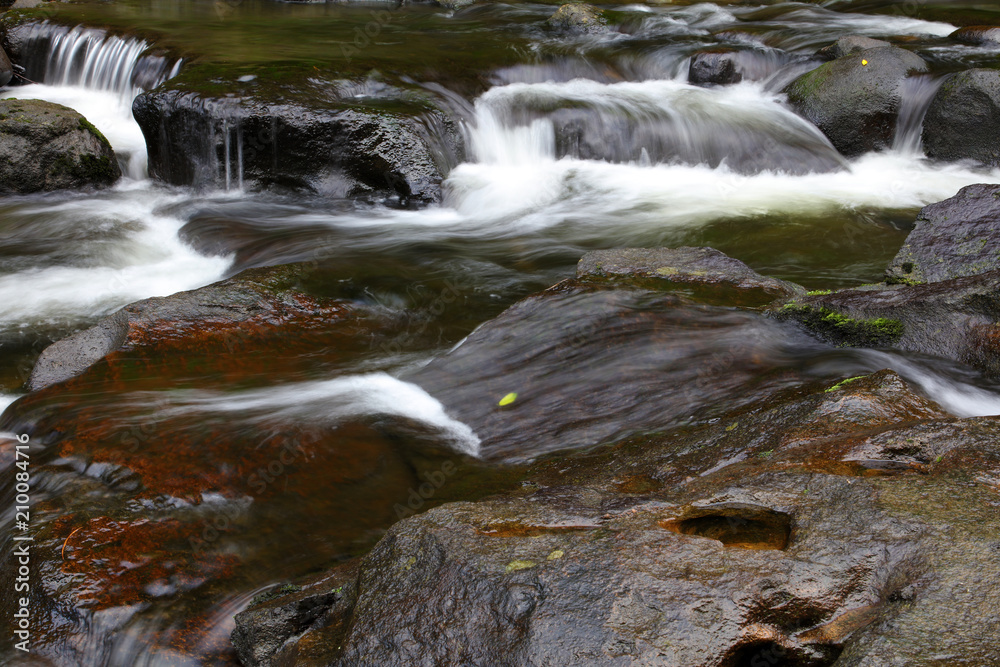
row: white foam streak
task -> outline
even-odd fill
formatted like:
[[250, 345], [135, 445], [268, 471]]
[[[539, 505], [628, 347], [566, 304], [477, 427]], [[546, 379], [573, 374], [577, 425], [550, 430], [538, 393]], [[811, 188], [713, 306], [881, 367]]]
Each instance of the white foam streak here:
[[1000, 394], [959, 380], [929, 369], [922, 365], [906, 359], [898, 355], [877, 351], [863, 351], [864, 356], [876, 360], [875, 367], [891, 368], [907, 380], [917, 385], [929, 397], [950, 413], [960, 418], [1000, 415]]
[[208, 257], [199, 254], [182, 242], [178, 236], [182, 220], [154, 213], [156, 208], [172, 199], [143, 190], [130, 193], [50, 204], [44, 202], [18, 210], [17, 215], [85, 219], [105, 232], [122, 229], [122, 235], [113, 241], [81, 245], [74, 265], [60, 265], [36, 268], [0, 275], [0, 321], [6, 326], [29, 323], [64, 324], [105, 314], [133, 301], [153, 296], [163, 296], [204, 285], [220, 278], [232, 261], [227, 257]]
[[471, 456], [478, 456], [480, 440], [469, 426], [450, 417], [441, 403], [417, 385], [402, 381], [384, 373], [373, 373], [322, 381], [308, 382], [248, 391], [237, 394], [219, 394], [197, 391], [174, 393], [170, 397], [180, 404], [160, 411], [160, 417], [198, 412], [242, 413], [248, 417], [266, 417], [281, 416], [301, 419], [338, 421], [353, 417], [376, 415], [393, 415], [416, 420], [434, 426], [450, 436], [459, 450]]
[[983, 172], [958, 165], [933, 165], [921, 159], [893, 153], [865, 155], [843, 172], [798, 175], [768, 172], [752, 175], [737, 174], [727, 169], [682, 165], [643, 166], [568, 159], [517, 165], [464, 164], [452, 171], [447, 182], [449, 204], [470, 220], [486, 220], [527, 231], [571, 223], [582, 238], [617, 229], [632, 235], [655, 229], [698, 225], [720, 219], [773, 214], [795, 214], [820, 215], [832, 211], [856, 208], [915, 208], [953, 196], [960, 188], [973, 183], [1000, 183], [1000, 171]]

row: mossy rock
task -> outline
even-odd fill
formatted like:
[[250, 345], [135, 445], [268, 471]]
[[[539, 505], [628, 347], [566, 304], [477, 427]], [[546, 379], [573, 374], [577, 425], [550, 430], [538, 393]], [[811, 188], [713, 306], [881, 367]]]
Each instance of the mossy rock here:
[[121, 177], [120, 167], [110, 144], [100, 131], [76, 111], [62, 105], [36, 100], [7, 99], [0, 101], [0, 194], [18, 194], [74, 188], [110, 186]]

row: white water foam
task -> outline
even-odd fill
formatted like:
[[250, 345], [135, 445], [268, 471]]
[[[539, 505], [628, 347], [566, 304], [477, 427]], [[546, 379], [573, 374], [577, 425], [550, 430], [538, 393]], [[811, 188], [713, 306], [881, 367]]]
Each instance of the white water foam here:
[[[204, 285], [220, 278], [231, 263], [231, 258], [200, 255], [180, 240], [177, 234], [184, 221], [156, 212], [161, 206], [180, 200], [180, 196], [165, 194], [148, 185], [128, 191], [66, 201], [32, 201], [5, 213], [9, 225], [16, 226], [19, 219], [46, 218], [52, 220], [53, 233], [59, 229], [56, 222], [71, 226], [94, 225], [96, 240], [78, 242], [74, 260], [53, 266], [34, 267], [0, 276], [0, 326], [7, 327], [28, 324], [64, 324], [105, 314], [130, 302], [152, 296], [163, 296]], [[37, 234], [37, 227], [29, 223], [25, 225]]]
[[605, 99], [632, 115], [643, 113], [650, 100], [686, 99], [689, 94], [697, 96], [699, 114], [733, 114], [771, 125], [805, 123], [781, 105], [781, 98], [765, 92], [758, 84], [747, 83], [719, 91], [705, 91], [674, 81], [615, 84], [576, 81], [567, 83], [517, 84], [491, 89], [477, 104], [477, 126], [471, 130], [471, 142], [480, 162], [462, 164], [451, 172], [446, 182], [446, 201], [466, 222], [492, 228], [493, 232], [537, 230], [571, 225], [574, 239], [596, 239], [613, 235], [619, 244], [642, 237], [644, 231], [701, 224], [722, 218], [776, 214], [820, 214], [853, 208], [915, 208], [953, 196], [960, 188], [973, 183], [1000, 183], [1000, 170], [978, 170], [968, 166], [933, 164], [910, 151], [873, 153], [854, 160], [842, 171], [796, 175], [774, 171], [741, 175], [723, 165], [715, 169], [704, 165], [619, 163], [568, 158], [557, 159], [552, 122], [544, 118], [521, 124], [505, 115], [515, 101], [527, 98], [576, 101]]
[[321, 381], [306, 382], [226, 394], [195, 390], [169, 393], [173, 406], [159, 409], [158, 418], [167, 418], [178, 414], [219, 412], [224, 413], [243, 413], [247, 418], [282, 416], [301, 419], [339, 421], [347, 418], [374, 415], [392, 415], [413, 419], [435, 427], [451, 437], [457, 450], [472, 456], [478, 456], [480, 440], [469, 426], [450, 417], [441, 403], [417, 385], [402, 381], [385, 373], [372, 373]]

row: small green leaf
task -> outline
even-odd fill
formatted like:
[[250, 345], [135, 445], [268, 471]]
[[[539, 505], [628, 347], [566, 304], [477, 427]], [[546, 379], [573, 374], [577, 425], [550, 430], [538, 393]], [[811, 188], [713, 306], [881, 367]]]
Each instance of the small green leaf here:
[[506, 395], [499, 401], [498, 405], [502, 407], [509, 405], [515, 402], [518, 396], [517, 392], [511, 392]]

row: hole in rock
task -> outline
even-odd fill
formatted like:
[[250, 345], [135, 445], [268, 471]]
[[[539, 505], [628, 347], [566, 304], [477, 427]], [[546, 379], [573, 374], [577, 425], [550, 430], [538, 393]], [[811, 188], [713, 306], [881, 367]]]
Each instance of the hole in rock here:
[[840, 650], [829, 647], [822, 647], [829, 650], [821, 650], [814, 654], [805, 652], [800, 649], [793, 649], [785, 648], [772, 641], [762, 641], [739, 648], [730, 661], [725, 662], [726, 667], [825, 667], [834, 663], [839, 655]]
[[788, 546], [791, 530], [791, 517], [787, 514], [761, 507], [749, 506], [733, 506], [723, 507], [718, 506], [710, 508], [697, 508], [683, 518], [660, 522], [662, 527], [677, 533], [688, 535], [695, 535], [720, 541], [725, 547], [751, 549], [770, 549], [783, 550]]

